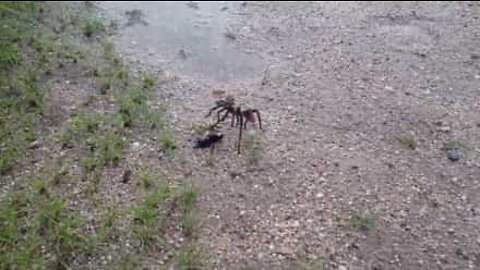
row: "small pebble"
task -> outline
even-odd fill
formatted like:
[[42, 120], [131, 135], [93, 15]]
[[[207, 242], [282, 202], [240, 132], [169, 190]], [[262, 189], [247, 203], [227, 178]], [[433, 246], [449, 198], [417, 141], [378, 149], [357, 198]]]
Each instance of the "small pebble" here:
[[461, 150], [456, 148], [457, 149], [452, 149], [447, 151], [447, 155], [448, 159], [454, 162], [459, 160], [461, 158], [462, 154]]

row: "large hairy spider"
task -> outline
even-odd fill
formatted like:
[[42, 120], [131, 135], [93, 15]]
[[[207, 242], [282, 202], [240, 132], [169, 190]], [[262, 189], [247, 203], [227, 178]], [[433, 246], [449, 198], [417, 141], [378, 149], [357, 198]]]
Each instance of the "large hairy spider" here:
[[[224, 99], [216, 100], [214, 107], [210, 109], [209, 113], [204, 117], [209, 117], [217, 109], [217, 122], [212, 125], [215, 126], [224, 121], [231, 113], [232, 117], [231, 126], [239, 126], [239, 130], [238, 149], [238, 153], [240, 154], [241, 141], [242, 135], [242, 131], [247, 128], [247, 122], [256, 123], [255, 114], [259, 122], [259, 128], [262, 130], [260, 112], [256, 109], [247, 109], [242, 111], [241, 106], [235, 106], [235, 102], [233, 96], [228, 96]], [[226, 113], [222, 117], [221, 115], [222, 111]], [[236, 119], [236, 124], [234, 123]]]

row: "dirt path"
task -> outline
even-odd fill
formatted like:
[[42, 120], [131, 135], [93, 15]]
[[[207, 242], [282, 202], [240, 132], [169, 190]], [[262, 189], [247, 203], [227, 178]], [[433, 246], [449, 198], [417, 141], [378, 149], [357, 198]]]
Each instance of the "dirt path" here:
[[[480, 269], [480, 102], [480, 29], [479, 25], [480, 5], [472, 2], [452, 3], [372, 3], [368, 2], [288, 3], [248, 3], [229, 10], [236, 18], [230, 30], [235, 35], [234, 46], [259, 58], [268, 68], [265, 85], [260, 85], [264, 75], [260, 71], [236, 79], [216, 80], [209, 76], [175, 73], [176, 78], [165, 83], [159, 95], [166, 97], [180, 147], [169, 168], [172, 177], [187, 178], [201, 187], [202, 230], [200, 242], [218, 269], [240, 269], [249, 265], [255, 269], [297, 269], [299, 261], [309, 262], [322, 258], [326, 269]], [[260, 138], [263, 150], [259, 165], [248, 165], [248, 151], [238, 157], [234, 150], [236, 131], [225, 125], [226, 141], [210, 162], [208, 154], [191, 150], [192, 124], [206, 121], [203, 117], [216, 98], [209, 93], [218, 87], [234, 94], [244, 104], [261, 110], [264, 130], [249, 130]], [[117, 43], [127, 58], [150, 70], [163, 69], [167, 55], [145, 49], [156, 44], [132, 44], [131, 32], [117, 37]]]

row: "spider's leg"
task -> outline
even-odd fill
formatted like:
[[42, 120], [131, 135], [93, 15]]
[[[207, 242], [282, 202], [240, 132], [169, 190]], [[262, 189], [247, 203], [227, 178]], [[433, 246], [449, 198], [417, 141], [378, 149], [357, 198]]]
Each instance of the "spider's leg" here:
[[239, 126], [239, 125], [241, 121], [240, 122], [241, 114], [238, 110], [235, 112], [235, 117], [237, 121], [236, 125], [234, 126]]
[[256, 113], [259, 124], [259, 128], [262, 129], [261, 120], [260, 112], [259, 111], [255, 109], [255, 110], [252, 111], [252, 113]]
[[[228, 111], [224, 114], [222, 118], [220, 118], [220, 112], [219, 110], [218, 118], [217, 122], [214, 124], [213, 125], [213, 126], [217, 126], [220, 122], [222, 122], [227, 118], [229, 113]], [[223, 110], [224, 109], [220, 110], [223, 111]]]
[[242, 135], [243, 122], [243, 118], [240, 112], [239, 116], [240, 114], [240, 124], [239, 131], [238, 146], [237, 145], [238, 149], [238, 154], [240, 154], [241, 143]]
[[208, 113], [205, 117], [209, 117], [213, 112], [214, 111], [222, 107], [222, 105], [218, 105], [214, 106], [214, 107], [210, 109]]
[[[221, 118], [220, 114], [226, 110], [227, 110], [227, 108], [223, 108], [217, 111], [217, 118], [218, 122], [216, 123], [223, 121], [226, 117], [225, 115], [223, 119], [222, 117], [223, 120], [220, 120]], [[227, 113], [228, 115], [228, 110]]]
[[216, 143], [213, 143], [210, 150], [211, 155], [213, 155], [214, 154], [215, 144]]
[[244, 125], [244, 129], [247, 129], [247, 123], [248, 123], [250, 118], [250, 114], [248, 110], [243, 112], [245, 114], [244, 117], [245, 115]]

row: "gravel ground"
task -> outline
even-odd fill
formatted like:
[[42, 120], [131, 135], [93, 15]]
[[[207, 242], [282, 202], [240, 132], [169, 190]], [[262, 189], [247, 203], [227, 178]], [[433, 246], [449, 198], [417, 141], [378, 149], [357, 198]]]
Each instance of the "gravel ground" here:
[[[248, 2], [237, 7], [230, 30], [235, 34], [234, 47], [257, 56], [268, 68], [266, 72], [225, 82], [189, 74], [173, 73], [162, 86], [157, 95], [168, 100], [170, 117], [180, 146], [173, 159], [162, 160], [170, 177], [194, 181], [201, 188], [199, 205], [202, 219], [201, 243], [216, 269], [239, 269], [248, 265], [260, 269], [296, 269], [299, 261], [307, 262], [322, 258], [326, 269], [480, 269], [480, 54], [480, 4], [473, 2]], [[263, 130], [249, 128], [248, 132], [260, 138], [263, 149], [258, 165], [249, 165], [247, 149], [239, 157], [234, 148], [237, 131], [225, 125], [226, 140], [213, 155], [192, 149], [192, 124], [206, 121], [204, 115], [216, 100], [211, 89], [223, 89], [232, 94], [246, 107], [258, 108], [262, 115]], [[116, 36], [116, 42], [122, 53], [141, 69], [157, 71], [164, 68], [161, 61], [147, 53], [141, 45], [128, 43], [130, 35]], [[363, 221], [372, 226], [357, 226]], [[352, 215], [360, 218], [352, 221]]]

